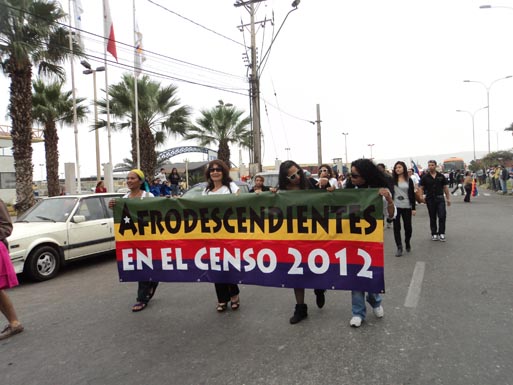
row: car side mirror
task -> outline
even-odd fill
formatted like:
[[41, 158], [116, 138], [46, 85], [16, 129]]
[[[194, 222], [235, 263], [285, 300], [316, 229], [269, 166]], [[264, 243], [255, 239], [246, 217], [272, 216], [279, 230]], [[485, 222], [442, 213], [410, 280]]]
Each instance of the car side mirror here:
[[85, 216], [83, 215], [76, 215], [74, 216], [73, 217], [73, 221], [74, 223], [78, 223], [85, 222], [86, 220]]

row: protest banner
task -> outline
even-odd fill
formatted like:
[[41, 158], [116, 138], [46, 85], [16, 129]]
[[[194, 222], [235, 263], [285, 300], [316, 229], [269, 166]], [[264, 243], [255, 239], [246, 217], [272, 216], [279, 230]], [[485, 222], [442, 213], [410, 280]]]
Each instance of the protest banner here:
[[139, 199], [118, 199], [114, 213], [117, 263], [120, 281], [198, 282], [213, 282], [247, 284], [278, 287], [353, 290], [384, 292], [383, 211], [383, 201], [376, 188], [328, 192], [311, 190], [253, 194], [205, 196], [186, 199], [151, 198]]

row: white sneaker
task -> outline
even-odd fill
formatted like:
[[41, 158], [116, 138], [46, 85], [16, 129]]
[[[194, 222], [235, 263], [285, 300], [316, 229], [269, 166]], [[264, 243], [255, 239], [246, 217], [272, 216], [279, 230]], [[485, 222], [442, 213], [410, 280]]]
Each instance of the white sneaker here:
[[433, 236], [432, 234], [432, 241], [438, 241], [438, 235], [434, 234]]
[[445, 242], [446, 240], [445, 236], [444, 234], [440, 234], [439, 236], [439, 240], [442, 242]]
[[373, 309], [374, 315], [378, 318], [382, 318], [384, 315], [384, 310], [382, 306], [381, 305]]
[[363, 319], [357, 316], [353, 316], [350, 321], [350, 326], [353, 327], [357, 328], [361, 326], [362, 320]]

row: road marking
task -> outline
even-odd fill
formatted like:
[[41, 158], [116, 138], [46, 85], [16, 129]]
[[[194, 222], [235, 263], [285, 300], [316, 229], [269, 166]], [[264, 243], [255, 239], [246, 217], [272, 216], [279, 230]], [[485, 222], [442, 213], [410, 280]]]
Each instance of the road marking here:
[[417, 307], [418, 303], [420, 297], [421, 289], [425, 268], [425, 262], [417, 262], [415, 266], [413, 274], [408, 291], [405, 301], [404, 306], [407, 307]]

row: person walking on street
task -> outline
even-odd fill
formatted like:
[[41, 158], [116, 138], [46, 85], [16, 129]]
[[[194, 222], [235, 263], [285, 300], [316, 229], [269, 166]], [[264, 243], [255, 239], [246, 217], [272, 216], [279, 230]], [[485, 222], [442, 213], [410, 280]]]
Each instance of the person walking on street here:
[[[383, 202], [383, 217], [388, 218], [393, 220], [397, 214], [392, 195], [388, 187], [388, 183], [384, 175], [370, 159], [359, 159], [351, 162], [351, 172], [350, 181], [345, 188], [354, 188], [358, 189], [365, 188], [378, 188], [378, 194], [382, 196]], [[368, 292], [365, 298], [365, 291], [352, 290], [351, 294], [352, 310], [352, 317], [349, 323], [351, 327], [359, 328], [366, 317], [366, 308], [365, 299], [371, 305], [374, 315], [378, 318], [384, 317], [384, 310], [382, 306], [382, 296], [378, 293], [372, 293]]]
[[[304, 170], [295, 162], [291, 160], [287, 160], [280, 164], [279, 175], [278, 190], [282, 191], [290, 191], [322, 188], [322, 186], [317, 186], [317, 182], [312, 178], [306, 176]], [[305, 302], [305, 288], [294, 288], [294, 293], [296, 301], [295, 309], [293, 315], [289, 320], [290, 324], [296, 324], [308, 317], [308, 308]], [[325, 289], [313, 289], [316, 296], [316, 303], [319, 308], [323, 307], [325, 303]], [[325, 187], [329, 186], [328, 178], [325, 178], [324, 185]], [[270, 190], [275, 193], [277, 189], [274, 188]]]
[[473, 179], [470, 171], [468, 171], [465, 173], [465, 177], [463, 181], [464, 191], [465, 189], [465, 195], [464, 202], [470, 203], [470, 199], [472, 191], [472, 185]]
[[[239, 187], [233, 182], [230, 176], [230, 170], [226, 163], [218, 158], [209, 162], [205, 172], [206, 186], [201, 195], [208, 196], [226, 194], [230, 194], [239, 195], [240, 191]], [[217, 303], [216, 308], [217, 312], [224, 312], [228, 306], [228, 302], [230, 302], [230, 307], [233, 311], [240, 309], [240, 290], [237, 284], [231, 283], [214, 283], [217, 297]]]
[[24, 328], [18, 319], [15, 309], [8, 295], [6, 294], [5, 289], [11, 288], [18, 285], [17, 277], [8, 252], [7, 238], [11, 233], [13, 228], [11, 218], [4, 202], [0, 199], [0, 311], [6, 318], [8, 322], [7, 326], [0, 332], [0, 341], [22, 332]]
[[460, 189], [462, 196], [466, 194], [465, 193], [463, 186], [463, 182], [464, 178], [463, 170], [459, 170], [459, 168], [456, 172], [455, 177], [455, 186], [451, 194], [454, 195], [458, 189]]
[[[132, 169], [127, 175], [126, 183], [129, 190], [121, 199], [136, 199], [153, 198], [155, 195], [149, 192], [149, 187], [145, 179], [145, 176], [142, 170], [138, 169]], [[138, 286], [136, 302], [132, 307], [132, 312], [138, 312], [144, 310], [154, 295], [159, 284], [157, 281], [139, 281]], [[117, 199], [111, 199], [108, 204], [109, 208], [113, 208], [117, 203]]]
[[[425, 195], [425, 199], [428, 209], [430, 220], [431, 235], [434, 242], [439, 240], [443, 242], [446, 240], [446, 204], [450, 207], [450, 194], [448, 186], [448, 180], [439, 172], [436, 169], [437, 164], [435, 160], [430, 160], [428, 163], [428, 171], [422, 175], [419, 185], [419, 187]], [[438, 227], [437, 224], [437, 217], [438, 219]], [[444, 193], [446, 198], [444, 200]]]
[[500, 176], [499, 176], [501, 191], [502, 189], [502, 194], [505, 195], [507, 194], [507, 181], [509, 178], [509, 173], [506, 167], [502, 166], [500, 166], [501, 168]]
[[409, 176], [405, 162], [399, 161], [395, 163], [392, 174], [395, 186], [394, 189], [395, 190], [394, 203], [397, 209], [397, 214], [393, 222], [394, 236], [397, 248], [395, 256], [398, 257], [402, 256], [403, 252], [401, 237], [401, 217], [403, 221], [405, 232], [405, 245], [407, 253], [411, 251], [411, 245], [410, 241], [412, 236], [412, 215], [415, 215], [416, 211], [415, 188], [413, 180]]

